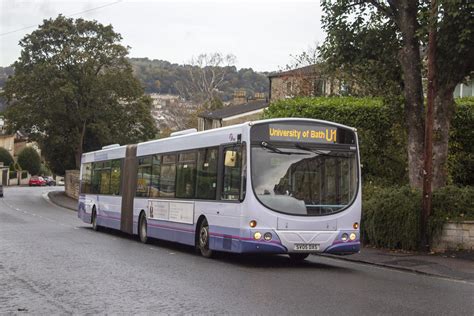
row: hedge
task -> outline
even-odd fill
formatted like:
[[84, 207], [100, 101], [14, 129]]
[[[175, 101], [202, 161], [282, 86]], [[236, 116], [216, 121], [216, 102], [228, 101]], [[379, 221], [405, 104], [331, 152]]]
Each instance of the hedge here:
[[272, 104], [264, 113], [264, 117], [268, 118], [279, 117], [300, 117], [320, 119], [336, 122], [357, 128], [358, 132], [363, 176], [365, 180], [373, 180], [377, 178], [378, 182], [397, 183], [403, 183], [407, 181], [405, 149], [405, 130], [398, 121], [402, 113], [401, 107], [393, 107], [385, 106], [381, 99], [371, 98], [337, 97], [329, 98], [300, 98], [278, 101]]
[[450, 131], [449, 156], [448, 163], [448, 167], [451, 183], [463, 185], [474, 185], [474, 101], [474, 97], [468, 97], [456, 99], [457, 104]]
[[[388, 105], [383, 103], [382, 99], [374, 98], [334, 97], [323, 97], [321, 98], [300, 98], [281, 100], [271, 104], [264, 114], [264, 118], [287, 117], [305, 117], [332, 121], [354, 127], [358, 129], [362, 168], [362, 174], [365, 181], [374, 181], [380, 184], [391, 185], [401, 185], [407, 183], [407, 177], [406, 130], [403, 124], [403, 109], [401, 104]], [[474, 145], [472, 141], [474, 137], [474, 97], [456, 99], [457, 104], [450, 134], [450, 151], [448, 167], [450, 183], [465, 185], [474, 185]]]
[[[362, 238], [364, 243], [380, 247], [395, 249], [416, 250], [420, 239], [419, 230], [421, 203], [421, 191], [411, 189], [407, 186], [397, 187], [380, 187], [365, 185], [363, 195], [363, 208], [361, 226]], [[470, 186], [462, 187], [448, 186], [433, 192], [433, 212], [430, 217], [429, 228], [430, 241], [439, 234], [444, 223], [448, 220], [456, 221], [467, 220], [474, 220], [474, 187]]]

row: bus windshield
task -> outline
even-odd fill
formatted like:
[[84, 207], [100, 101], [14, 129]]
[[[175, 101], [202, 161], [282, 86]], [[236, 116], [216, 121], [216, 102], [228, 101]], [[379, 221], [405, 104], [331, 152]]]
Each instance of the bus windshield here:
[[[333, 214], [342, 210], [351, 204], [357, 192], [358, 180], [358, 170], [356, 144], [342, 143], [300, 142], [272, 141], [272, 137], [265, 137], [265, 128], [258, 128], [253, 136], [251, 151], [251, 163], [252, 185], [257, 198], [265, 206], [275, 211], [292, 215], [306, 215], [313, 216]], [[293, 134], [297, 135], [297, 129]]]

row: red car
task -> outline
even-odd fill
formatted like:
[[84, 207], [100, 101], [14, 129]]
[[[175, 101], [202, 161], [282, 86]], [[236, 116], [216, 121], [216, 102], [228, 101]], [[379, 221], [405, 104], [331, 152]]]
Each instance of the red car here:
[[29, 186], [45, 186], [47, 183], [47, 181], [43, 178], [39, 176], [32, 176], [29, 181]]

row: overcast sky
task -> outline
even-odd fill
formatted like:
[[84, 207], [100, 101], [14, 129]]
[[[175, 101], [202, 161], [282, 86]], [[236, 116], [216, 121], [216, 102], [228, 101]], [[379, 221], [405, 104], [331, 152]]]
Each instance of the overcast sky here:
[[321, 12], [318, 0], [252, 0], [224, 0], [212, 1], [178, 0], [144, 0], [102, 1], [72, 0], [68, 1], [44, 0], [0, 0], [0, 66], [7, 66], [14, 62], [20, 54], [19, 40], [26, 34], [31, 32], [45, 19], [55, 17], [59, 14], [96, 20], [104, 24], [112, 24], [115, 30], [123, 35], [123, 43], [131, 47], [130, 56], [166, 60], [177, 63], [183, 63], [190, 60], [192, 56], [205, 52], [233, 53], [237, 58], [237, 68], [249, 67], [261, 71], [272, 71], [280, 69], [292, 61], [291, 56], [302, 52], [322, 41], [324, 37], [320, 24]]

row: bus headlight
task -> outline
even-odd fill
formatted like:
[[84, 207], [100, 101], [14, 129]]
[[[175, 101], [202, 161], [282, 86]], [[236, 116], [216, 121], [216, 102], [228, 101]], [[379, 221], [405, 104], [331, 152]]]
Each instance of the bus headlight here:
[[355, 222], [353, 225], [353, 229], [358, 229], [359, 227], [359, 223]]
[[349, 236], [349, 238], [352, 242], [353, 241], [356, 239], [356, 234], [355, 233], [351, 233]]
[[347, 241], [349, 237], [347, 233], [343, 233], [341, 237], [341, 240], [345, 242]]
[[262, 236], [260, 232], [255, 232], [254, 235], [254, 239], [256, 240], [260, 240]]
[[257, 223], [255, 220], [251, 220], [249, 223], [249, 226], [252, 228], [256, 227]]
[[272, 234], [270, 232], [266, 232], [264, 235], [264, 239], [267, 241], [270, 241], [272, 238]]

